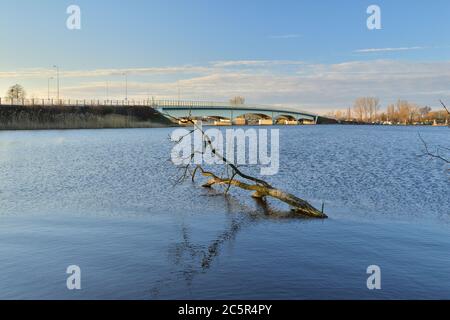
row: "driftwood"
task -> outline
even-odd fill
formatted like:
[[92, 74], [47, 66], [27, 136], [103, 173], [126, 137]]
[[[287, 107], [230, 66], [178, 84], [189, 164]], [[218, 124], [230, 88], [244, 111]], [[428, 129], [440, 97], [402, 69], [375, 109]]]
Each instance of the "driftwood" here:
[[[314, 218], [319, 218], [324, 219], [329, 217], [323, 211], [319, 211], [307, 202], [291, 194], [272, 186], [267, 182], [244, 173], [234, 164], [216, 150], [210, 138], [205, 133], [201, 127], [190, 118], [180, 121], [185, 124], [191, 124], [202, 133], [205, 147], [209, 147], [212, 154], [222, 160], [224, 164], [231, 173], [226, 177], [220, 177], [216, 174], [205, 170], [201, 165], [196, 165], [193, 169], [190, 164], [185, 166], [183, 175], [178, 181], [184, 180], [190, 173], [193, 182], [194, 181], [198, 172], [203, 176], [210, 179], [202, 186], [206, 188], [211, 188], [216, 185], [226, 187], [227, 194], [232, 186], [245, 190], [253, 192], [252, 197], [258, 199], [264, 200], [268, 197], [277, 199], [287, 204], [292, 208], [292, 212], [301, 215]], [[168, 115], [167, 116], [177, 121], [181, 120]], [[239, 181], [236, 177], [243, 179], [245, 181]], [[175, 143], [180, 143], [183, 137]], [[191, 153], [191, 160], [195, 155]], [[196, 130], [193, 130], [189, 132], [191, 134]]]
[[207, 183], [202, 186], [205, 187], [210, 188], [215, 185], [221, 185], [229, 187], [231, 185], [238, 187], [242, 189], [255, 192], [252, 195], [253, 198], [262, 199], [269, 197], [275, 198], [283, 202], [288, 204], [292, 207], [294, 212], [311, 217], [318, 218], [328, 218], [324, 213], [317, 210], [307, 202], [291, 194], [275, 188], [256, 184], [247, 184], [235, 179], [223, 179], [210, 172], [208, 172], [201, 170], [203, 176], [210, 177]]

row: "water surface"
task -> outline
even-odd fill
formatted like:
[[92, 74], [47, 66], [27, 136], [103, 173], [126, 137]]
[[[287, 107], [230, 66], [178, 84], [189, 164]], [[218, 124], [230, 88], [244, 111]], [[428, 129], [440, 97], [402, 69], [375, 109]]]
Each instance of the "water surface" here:
[[[312, 126], [308, 127], [281, 127], [281, 161], [279, 174], [269, 178], [270, 182], [319, 206], [324, 202], [329, 219], [324, 221], [280, 217], [277, 213], [286, 211], [286, 207], [272, 200], [267, 207], [254, 202], [247, 193], [235, 190], [226, 198], [219, 192], [205, 190], [190, 181], [178, 186], [173, 183], [179, 173], [169, 160], [171, 146], [167, 137], [173, 129], [156, 129], [0, 132], [0, 298], [13, 299], [257, 299], [311, 299], [450, 298], [450, 175], [445, 165], [420, 156], [422, 148], [418, 133], [430, 144], [450, 145], [450, 133], [447, 128], [398, 127]], [[82, 291], [75, 292], [66, 290], [66, 267], [75, 264], [82, 268]], [[366, 286], [366, 268], [374, 263], [382, 268], [382, 291], [369, 291]], [[257, 168], [244, 168], [253, 174]]]

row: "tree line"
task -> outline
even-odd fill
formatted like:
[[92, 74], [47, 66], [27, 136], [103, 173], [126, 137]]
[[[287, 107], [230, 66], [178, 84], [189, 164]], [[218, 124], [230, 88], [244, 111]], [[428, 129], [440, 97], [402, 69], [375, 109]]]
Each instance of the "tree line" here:
[[393, 104], [389, 104], [382, 112], [379, 99], [376, 97], [361, 97], [356, 99], [352, 107], [350, 107], [346, 110], [339, 110], [330, 112], [326, 115], [341, 121], [384, 124], [422, 124], [445, 123], [449, 120], [449, 116], [446, 110], [440, 110], [434, 111], [428, 106], [420, 106], [405, 100], [399, 100]]

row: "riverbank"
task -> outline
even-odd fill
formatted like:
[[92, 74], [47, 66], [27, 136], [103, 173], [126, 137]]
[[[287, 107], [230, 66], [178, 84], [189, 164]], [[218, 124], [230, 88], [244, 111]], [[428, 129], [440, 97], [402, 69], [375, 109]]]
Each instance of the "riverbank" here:
[[68, 106], [62, 107], [58, 106], [0, 106], [0, 130], [36, 130], [59, 129], [97, 129], [120, 128], [150, 128], [174, 126], [174, 123], [165, 117], [155, 109], [144, 106]]

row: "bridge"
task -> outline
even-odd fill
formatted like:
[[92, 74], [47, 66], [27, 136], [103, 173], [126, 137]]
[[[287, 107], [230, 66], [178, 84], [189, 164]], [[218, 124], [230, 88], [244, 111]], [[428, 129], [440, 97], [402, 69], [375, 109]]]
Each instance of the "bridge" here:
[[80, 100], [32, 99], [10, 99], [0, 98], [0, 105], [18, 106], [51, 107], [99, 107], [97, 106], [121, 107], [146, 106], [157, 110], [164, 115], [168, 115], [175, 118], [182, 119], [189, 118], [207, 120], [215, 120], [219, 124], [228, 124], [237, 123], [244, 121], [246, 117], [250, 117], [260, 119], [260, 124], [272, 124], [282, 121], [288, 124], [296, 124], [300, 123], [317, 124], [319, 116], [313, 113], [291, 108], [266, 105], [250, 104], [235, 104], [218, 102], [198, 101], [172, 100], [156, 100], [152, 99], [140, 100]]
[[267, 124], [276, 123], [281, 120], [289, 124], [304, 123], [317, 123], [319, 116], [313, 113], [291, 108], [252, 104], [237, 104], [214, 102], [182, 101], [168, 100], [163, 101], [156, 101], [154, 105], [157, 110], [164, 114], [180, 119], [191, 117], [197, 119], [214, 119], [225, 122], [235, 122], [239, 119], [243, 119], [248, 116], [261, 119], [260, 123]]

